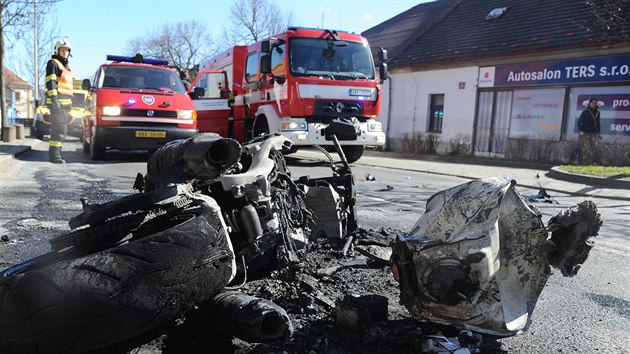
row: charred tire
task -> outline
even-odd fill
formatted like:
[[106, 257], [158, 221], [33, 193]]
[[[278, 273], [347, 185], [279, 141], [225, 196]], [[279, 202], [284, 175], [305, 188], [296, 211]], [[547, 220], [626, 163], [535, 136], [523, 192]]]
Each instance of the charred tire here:
[[359, 160], [363, 153], [364, 149], [364, 147], [360, 145], [343, 145], [342, 148], [348, 162], [348, 163], [352, 163], [357, 161], [358, 160]]
[[102, 348], [120, 347], [120, 343], [127, 342], [171, 321], [197, 304], [212, 297], [225, 286], [230, 278], [233, 254], [221, 221], [216, 214], [209, 212], [199, 214], [181, 214], [167, 221], [171, 225], [136, 241], [100, 252], [53, 264], [40, 269], [3, 278], [0, 284], [0, 353], [83, 353]]

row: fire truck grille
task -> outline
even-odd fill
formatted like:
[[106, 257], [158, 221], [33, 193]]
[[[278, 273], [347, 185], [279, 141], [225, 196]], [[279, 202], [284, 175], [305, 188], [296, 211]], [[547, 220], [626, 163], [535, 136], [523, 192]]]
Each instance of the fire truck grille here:
[[175, 111], [151, 110], [135, 109], [124, 109], [121, 113], [121, 115], [130, 116], [150, 117], [169, 118], [177, 118], [177, 112]]
[[336, 116], [334, 117], [345, 116], [350, 117], [357, 116], [361, 116], [363, 113], [363, 107], [361, 102], [328, 101], [315, 101], [315, 114], [322, 116]]

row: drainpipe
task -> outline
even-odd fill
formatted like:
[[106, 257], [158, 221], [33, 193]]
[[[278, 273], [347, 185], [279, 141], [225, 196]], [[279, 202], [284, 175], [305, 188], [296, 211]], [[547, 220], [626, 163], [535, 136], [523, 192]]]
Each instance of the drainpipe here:
[[388, 91], [389, 95], [388, 100], [388, 108], [386, 130], [386, 137], [384, 145], [384, 150], [388, 150], [389, 146], [388, 145], [390, 129], [390, 121], [392, 106], [392, 78], [388, 73], [387, 78], [389, 81], [389, 86]]

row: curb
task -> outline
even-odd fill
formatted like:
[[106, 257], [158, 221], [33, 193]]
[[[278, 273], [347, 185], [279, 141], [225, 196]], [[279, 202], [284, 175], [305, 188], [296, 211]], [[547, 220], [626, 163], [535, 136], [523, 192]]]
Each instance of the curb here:
[[398, 152], [371, 150], [365, 150], [363, 156], [384, 157], [402, 159], [408, 159], [435, 162], [454, 163], [471, 165], [520, 168], [531, 169], [542, 169], [547, 170], [554, 166], [552, 164], [527, 161], [522, 161], [506, 160], [482, 157], [468, 157], [437, 155], [426, 155], [403, 152]]
[[13, 148], [12, 151], [5, 153], [0, 153], [0, 165], [6, 163], [10, 164], [11, 163], [20, 155], [26, 152], [31, 150], [33, 148], [29, 145], [21, 145], [21, 146]]
[[[548, 170], [545, 175], [550, 178], [567, 182], [582, 184], [604, 188], [617, 189], [630, 189], [630, 179], [618, 179], [583, 175], [562, 171], [559, 166], [554, 166], [550, 164], [531, 162], [523, 162], [507, 160], [500, 160], [474, 157], [470, 158], [451, 157], [438, 155], [416, 155], [408, 153], [377, 151], [373, 151], [365, 150], [365, 156], [386, 156], [392, 158], [409, 158], [428, 161], [437, 162], [456, 163], [472, 165], [480, 165], [502, 167], [510, 167]], [[448, 173], [449, 175], [466, 178], [473, 178], [468, 176], [463, 176]], [[435, 173], [431, 171], [424, 172]], [[360, 163], [360, 159], [357, 163]]]
[[559, 166], [553, 166], [546, 174], [547, 177], [570, 182], [602, 187], [616, 189], [630, 189], [630, 180], [624, 179], [615, 179], [602, 177], [581, 175], [568, 172], [561, 170]]
[[15, 142], [11, 143], [0, 143], [0, 164], [11, 164], [15, 160], [21, 155], [25, 153], [34, 149], [42, 148], [47, 147], [48, 143], [45, 141], [40, 140], [30, 137], [30, 131], [25, 139], [16, 140]]

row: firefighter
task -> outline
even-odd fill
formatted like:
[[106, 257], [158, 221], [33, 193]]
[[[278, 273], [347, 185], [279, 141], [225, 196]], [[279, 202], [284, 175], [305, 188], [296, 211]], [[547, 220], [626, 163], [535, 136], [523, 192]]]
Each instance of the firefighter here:
[[61, 154], [62, 146], [67, 130], [67, 123], [70, 117], [70, 111], [72, 102], [73, 88], [73, 77], [70, 69], [68, 65], [68, 57], [70, 56], [71, 46], [69, 42], [62, 38], [55, 43], [54, 53], [47, 64], [45, 82], [47, 98], [46, 99], [46, 104], [50, 110], [51, 128], [51, 134], [49, 142], [49, 161], [53, 163], [66, 163]]

